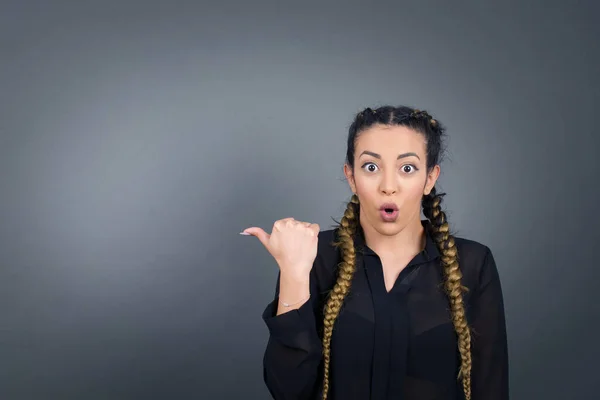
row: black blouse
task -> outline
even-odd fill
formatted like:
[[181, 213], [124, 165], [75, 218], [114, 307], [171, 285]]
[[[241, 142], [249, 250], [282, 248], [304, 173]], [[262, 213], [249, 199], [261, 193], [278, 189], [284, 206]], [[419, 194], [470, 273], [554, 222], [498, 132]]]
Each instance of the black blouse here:
[[[457, 378], [460, 362], [456, 335], [451, 320], [449, 303], [443, 289], [443, 274], [440, 264], [440, 254], [431, 235], [427, 234], [425, 247], [401, 272], [392, 289], [388, 292], [385, 287], [382, 265], [378, 255], [366, 245], [360, 233], [355, 239], [357, 268], [350, 291], [335, 323], [331, 344], [331, 354], [329, 399], [355, 399], [452, 400], [464, 399], [462, 384]], [[263, 361], [265, 384], [275, 400], [321, 399], [322, 393], [322, 326], [324, 301], [335, 280], [335, 269], [341, 258], [338, 250], [331, 245], [335, 234], [334, 229], [319, 232], [318, 252], [310, 276], [311, 298], [299, 308], [277, 316], [279, 276], [277, 280], [275, 299], [265, 309], [263, 317], [270, 334]], [[455, 238], [464, 285], [469, 288], [465, 302], [468, 323], [472, 329], [472, 367], [471, 372], [472, 400], [504, 400], [509, 398], [507, 339], [502, 291], [498, 272], [490, 249], [483, 244], [462, 238]]]

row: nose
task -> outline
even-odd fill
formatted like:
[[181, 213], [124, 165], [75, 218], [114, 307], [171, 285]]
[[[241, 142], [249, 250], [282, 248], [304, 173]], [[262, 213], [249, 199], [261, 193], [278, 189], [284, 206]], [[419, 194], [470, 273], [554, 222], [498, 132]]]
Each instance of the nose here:
[[382, 180], [380, 184], [380, 188], [381, 192], [387, 195], [391, 195], [396, 193], [397, 191], [397, 184], [395, 174], [387, 172], [389, 173], [384, 174]]

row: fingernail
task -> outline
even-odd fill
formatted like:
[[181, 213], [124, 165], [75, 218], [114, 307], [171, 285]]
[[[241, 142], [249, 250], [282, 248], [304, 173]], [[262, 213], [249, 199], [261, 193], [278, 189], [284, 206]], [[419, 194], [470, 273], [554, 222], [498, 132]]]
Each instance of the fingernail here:
[[244, 232], [243, 232], [238, 233], [241, 235], [246, 235], [247, 236], [251, 234]]

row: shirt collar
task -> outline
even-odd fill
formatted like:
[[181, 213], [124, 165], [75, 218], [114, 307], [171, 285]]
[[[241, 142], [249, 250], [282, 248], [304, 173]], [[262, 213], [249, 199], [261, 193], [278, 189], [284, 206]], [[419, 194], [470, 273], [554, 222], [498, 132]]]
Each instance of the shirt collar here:
[[[413, 261], [415, 263], [425, 262], [433, 260], [440, 256], [440, 253], [430, 230], [430, 222], [426, 219], [420, 221], [425, 230], [426, 241], [424, 249], [417, 255]], [[360, 225], [354, 240], [356, 251], [365, 256], [377, 256], [377, 254], [370, 248], [366, 245], [363, 231]]]

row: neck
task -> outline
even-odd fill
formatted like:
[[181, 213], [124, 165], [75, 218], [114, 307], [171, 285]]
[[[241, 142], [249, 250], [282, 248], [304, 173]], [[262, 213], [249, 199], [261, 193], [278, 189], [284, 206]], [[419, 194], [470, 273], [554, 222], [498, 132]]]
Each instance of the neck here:
[[366, 245], [379, 255], [383, 257], [393, 257], [391, 258], [411, 256], [420, 252], [425, 246], [425, 231], [422, 225], [420, 218], [416, 218], [412, 220], [403, 228], [397, 233], [393, 235], [387, 235], [379, 232], [372, 226], [367, 223], [363, 223], [361, 214], [361, 225], [363, 229]]

